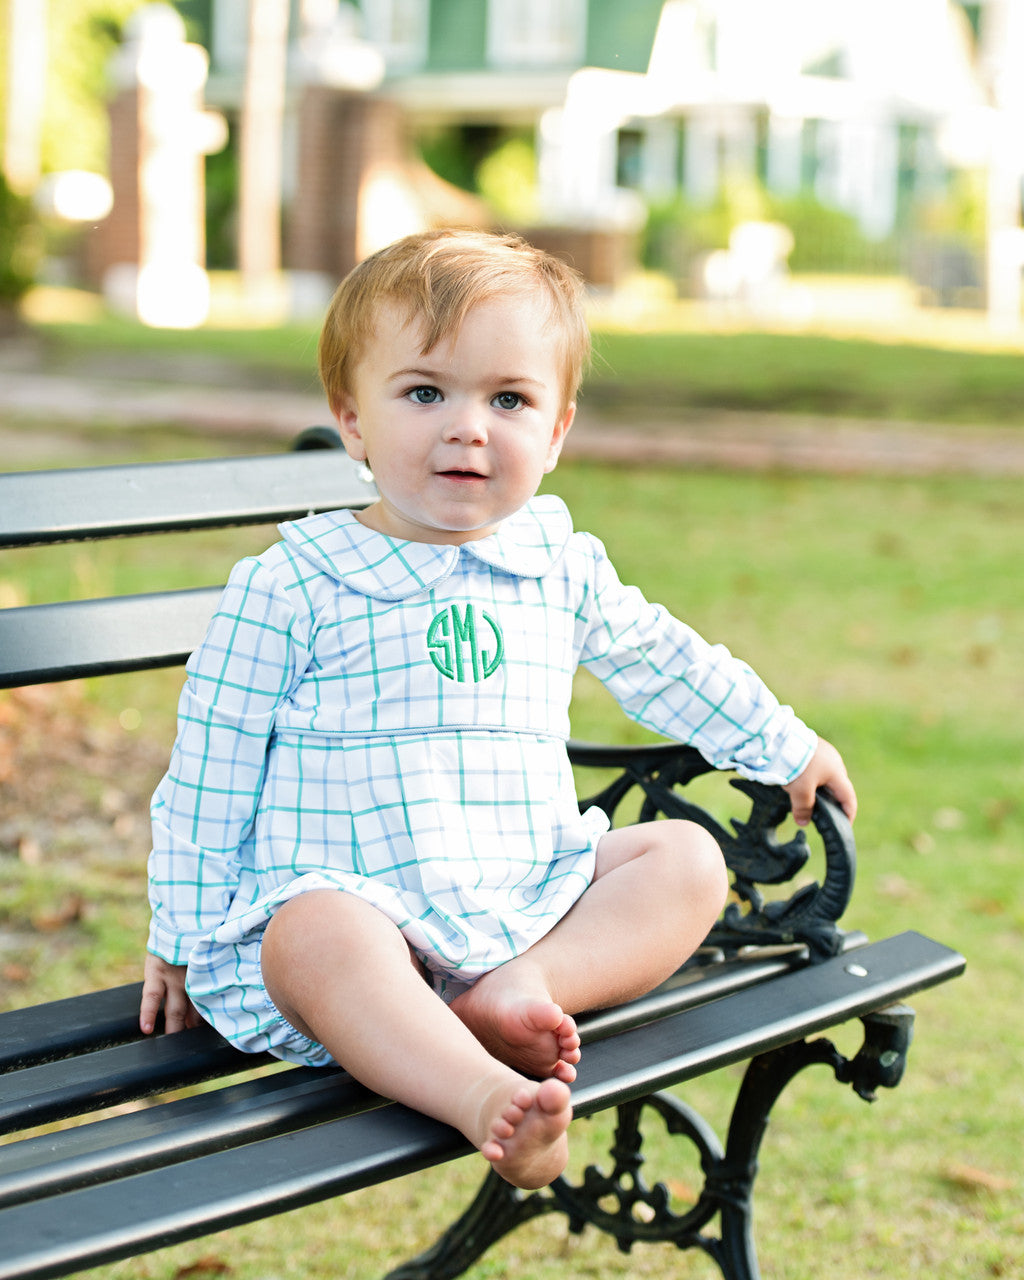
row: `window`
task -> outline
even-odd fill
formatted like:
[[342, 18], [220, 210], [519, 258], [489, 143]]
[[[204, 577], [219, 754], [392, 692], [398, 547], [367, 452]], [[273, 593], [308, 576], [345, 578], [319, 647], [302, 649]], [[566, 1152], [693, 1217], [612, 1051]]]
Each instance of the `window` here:
[[222, 0], [212, 8], [211, 52], [213, 65], [218, 71], [239, 72], [244, 69], [247, 55], [249, 14], [247, 0]]
[[366, 39], [377, 47], [383, 55], [389, 68], [406, 68], [422, 66], [426, 62], [428, 42], [429, 0], [363, 0]]
[[499, 68], [506, 65], [537, 67], [576, 65], [582, 63], [586, 34], [586, 0], [489, 0], [487, 52], [490, 65]]
[[618, 131], [617, 142], [616, 186], [640, 190], [642, 184], [644, 140], [642, 133], [636, 129], [625, 128]]
[[[215, 71], [235, 75], [243, 73], [247, 62], [251, 16], [250, 11], [250, 0], [216, 0], [210, 7], [210, 46], [211, 62]], [[289, 41], [299, 29], [299, 12], [301, 0], [287, 0]]]

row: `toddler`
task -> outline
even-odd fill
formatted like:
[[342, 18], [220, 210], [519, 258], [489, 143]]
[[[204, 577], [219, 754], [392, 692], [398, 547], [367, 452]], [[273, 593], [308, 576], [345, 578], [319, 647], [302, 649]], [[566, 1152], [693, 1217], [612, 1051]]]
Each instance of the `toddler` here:
[[724, 905], [728, 880], [718, 845], [695, 823], [663, 821], [610, 830], [601, 811], [579, 812], [565, 746], [573, 672], [581, 664], [598, 675], [632, 717], [666, 736], [695, 744], [713, 764], [787, 787], [797, 823], [808, 823], [817, 788], [827, 786], [852, 820], [857, 802], [839, 754], [775, 699], [750, 669], [620, 582], [599, 541], [574, 529], [562, 501], [535, 492], [560, 455], [589, 349], [581, 280], [571, 269], [516, 237], [447, 230], [405, 238], [364, 261], [340, 285], [326, 318], [319, 349], [320, 374], [348, 454], [372, 468], [380, 497], [364, 511], [316, 515], [283, 525], [278, 544], [236, 566], [203, 643], [189, 661], [171, 764], [153, 799], [152, 919], [139, 1024], [150, 1033], [162, 1004], [169, 1032], [205, 1019], [241, 1049], [312, 1065], [339, 1063], [366, 1086], [457, 1127], [507, 1181], [524, 1188], [544, 1186], [564, 1169], [579, 1039], [573, 1014], [637, 997], [668, 977], [702, 941]]

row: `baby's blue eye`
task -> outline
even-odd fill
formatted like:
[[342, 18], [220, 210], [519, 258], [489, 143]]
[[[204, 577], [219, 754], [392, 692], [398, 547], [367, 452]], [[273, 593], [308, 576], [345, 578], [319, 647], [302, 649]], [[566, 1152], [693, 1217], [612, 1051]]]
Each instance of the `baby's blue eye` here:
[[514, 410], [520, 407], [523, 403], [523, 398], [517, 393], [506, 392], [498, 394], [494, 399], [494, 403], [502, 410]]
[[416, 403], [426, 405], [437, 403], [440, 399], [440, 393], [436, 388], [428, 386], [421, 386], [413, 389], [408, 393]]

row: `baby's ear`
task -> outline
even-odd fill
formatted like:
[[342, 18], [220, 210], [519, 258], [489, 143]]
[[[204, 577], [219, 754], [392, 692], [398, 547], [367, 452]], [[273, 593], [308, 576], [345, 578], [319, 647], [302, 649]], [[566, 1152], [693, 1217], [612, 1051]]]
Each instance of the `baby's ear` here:
[[575, 402], [570, 402], [564, 413], [556, 422], [553, 430], [547, 459], [545, 465], [545, 473], [549, 473], [555, 468], [566, 436], [575, 418], [577, 406]]
[[337, 422], [344, 446], [350, 457], [357, 461], [367, 461], [367, 456], [359, 426], [359, 417], [355, 399], [346, 393], [342, 393], [333, 411]]

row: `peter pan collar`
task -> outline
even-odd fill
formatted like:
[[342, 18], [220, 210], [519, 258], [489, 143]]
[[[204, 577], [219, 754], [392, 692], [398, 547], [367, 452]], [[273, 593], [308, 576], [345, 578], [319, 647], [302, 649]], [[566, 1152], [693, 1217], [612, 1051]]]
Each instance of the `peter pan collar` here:
[[511, 576], [537, 578], [548, 572], [562, 554], [572, 531], [571, 518], [564, 502], [550, 494], [535, 498], [503, 523], [495, 533], [483, 539], [458, 545], [442, 545], [396, 540], [362, 525], [350, 510], [333, 511], [282, 524], [279, 528], [285, 544], [325, 573], [350, 588], [375, 599], [400, 600], [437, 586], [452, 574], [464, 554]]

